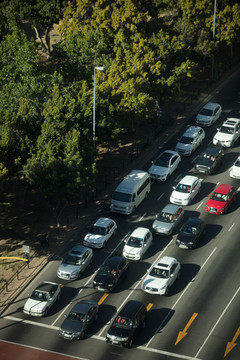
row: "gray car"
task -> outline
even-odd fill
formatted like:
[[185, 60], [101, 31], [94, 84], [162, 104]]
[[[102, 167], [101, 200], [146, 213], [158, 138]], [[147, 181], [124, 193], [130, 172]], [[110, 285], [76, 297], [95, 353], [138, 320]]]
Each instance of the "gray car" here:
[[152, 228], [153, 226], [153, 230], [156, 234], [165, 235], [171, 235], [176, 227], [178, 226], [183, 219], [184, 213], [184, 211], [182, 207], [174, 204], [167, 204], [163, 209], [157, 216], [156, 214], [156, 219], [153, 223]]
[[92, 249], [86, 247], [81, 245], [76, 245], [78, 246], [75, 246], [71, 249], [63, 260], [57, 271], [57, 276], [62, 279], [67, 280], [73, 280], [78, 279], [80, 275], [92, 261], [93, 253]]
[[83, 339], [91, 325], [98, 317], [98, 304], [94, 301], [86, 300], [82, 300], [75, 305], [62, 324], [59, 331], [59, 336], [69, 340], [79, 339]]

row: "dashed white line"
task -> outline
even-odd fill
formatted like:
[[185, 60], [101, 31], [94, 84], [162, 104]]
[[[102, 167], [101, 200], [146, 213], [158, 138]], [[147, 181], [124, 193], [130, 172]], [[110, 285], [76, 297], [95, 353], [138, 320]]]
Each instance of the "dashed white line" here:
[[162, 197], [164, 194], [163, 192], [157, 199], [158, 202]]
[[182, 174], [180, 173], [177, 177], [177, 179], [176, 177], [174, 181], [176, 182], [181, 178]]
[[228, 230], [230, 232], [234, 226], [236, 224], [233, 223]]
[[140, 221], [145, 217], [146, 213], [144, 213], [139, 219], [138, 221]]
[[203, 200], [197, 207], [196, 209], [198, 210], [202, 205], [203, 204]]

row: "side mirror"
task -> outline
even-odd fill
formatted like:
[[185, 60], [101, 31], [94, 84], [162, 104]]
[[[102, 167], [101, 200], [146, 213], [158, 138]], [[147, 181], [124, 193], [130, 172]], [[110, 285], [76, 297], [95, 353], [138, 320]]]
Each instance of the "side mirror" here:
[[174, 191], [176, 188], [174, 185], [173, 187]]
[[208, 194], [208, 197], [212, 196], [210, 195], [212, 194]]

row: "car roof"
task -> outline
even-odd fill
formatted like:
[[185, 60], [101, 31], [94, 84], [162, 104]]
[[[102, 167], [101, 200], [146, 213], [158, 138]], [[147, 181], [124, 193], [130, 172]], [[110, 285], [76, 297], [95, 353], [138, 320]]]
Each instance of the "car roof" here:
[[171, 214], [175, 214], [176, 212], [181, 206], [174, 204], [167, 204], [162, 210], [162, 212], [166, 212]]
[[222, 148], [222, 146], [213, 146], [215, 145], [208, 147], [201, 153], [203, 154], [208, 153], [206, 154], [214, 155], [219, 152]]
[[109, 224], [110, 223], [113, 221], [112, 219], [108, 218], [101, 217], [101, 219], [100, 217], [94, 225], [102, 227], [107, 227]]
[[77, 245], [73, 247], [68, 253], [68, 255], [79, 256], [81, 256], [88, 250], [90, 249], [86, 247], [81, 245]]
[[226, 194], [226, 196], [229, 192], [232, 187], [233, 189], [233, 186], [231, 185], [225, 184], [221, 184], [213, 191], [216, 192], [220, 193], [222, 194]]
[[187, 225], [191, 226], [196, 227], [201, 223], [203, 222], [203, 220], [199, 218], [195, 217], [190, 217], [192, 218], [188, 218], [184, 224], [183, 226]]
[[240, 121], [240, 119], [234, 118], [228, 118], [227, 120], [223, 122], [223, 125], [226, 126], [235, 127]]
[[214, 110], [216, 107], [221, 106], [217, 103], [211, 102], [209, 102], [202, 107], [210, 110]]
[[114, 266], [116, 267], [121, 261], [125, 259], [125, 257], [121, 256], [114, 256], [107, 258], [103, 265], [104, 266], [108, 265], [109, 266]]
[[82, 314], [86, 314], [93, 305], [96, 306], [97, 306], [97, 303], [93, 301], [92, 301], [83, 300], [75, 304], [71, 311], [73, 312], [77, 312]]
[[57, 286], [59, 285], [57, 283], [43, 282], [41, 284], [37, 286], [35, 290], [46, 292], [49, 292]]
[[139, 227], [135, 229], [130, 235], [131, 236], [142, 237], [146, 235], [150, 230], [147, 228], [141, 227]]
[[199, 179], [198, 177], [190, 175], [186, 175], [185, 177], [181, 179], [179, 183], [184, 183], [186, 185], [192, 185], [195, 181]]
[[183, 136], [194, 137], [198, 134], [201, 129], [202, 131], [202, 128], [197, 126], [191, 126], [184, 132]]
[[162, 257], [155, 262], [154, 267], [162, 268], [166, 269], [170, 269], [169, 268], [173, 262], [178, 261], [175, 258], [166, 256], [164, 256]]
[[145, 307], [144, 303], [141, 302], [136, 300], [129, 300], [125, 305], [119, 312], [118, 316], [121, 315], [119, 316], [128, 317], [126, 318], [130, 317], [130, 318], [135, 315], [136, 311], [143, 306]]

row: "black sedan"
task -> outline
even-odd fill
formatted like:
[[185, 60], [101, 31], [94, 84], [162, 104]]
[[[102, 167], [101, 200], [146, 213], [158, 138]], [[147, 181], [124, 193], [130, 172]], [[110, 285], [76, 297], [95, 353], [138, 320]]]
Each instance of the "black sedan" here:
[[205, 223], [202, 219], [198, 218], [189, 218], [184, 224], [181, 228], [179, 233], [177, 237], [176, 244], [181, 248], [189, 249], [196, 248], [198, 242], [200, 238], [205, 232]]
[[221, 164], [223, 159], [224, 153], [221, 146], [219, 145], [216, 146], [212, 145], [205, 149], [203, 152], [196, 161], [195, 164], [195, 170], [200, 173], [211, 174], [213, 174], [220, 165]]
[[110, 292], [113, 291], [117, 284], [127, 275], [129, 264], [129, 262], [125, 257], [121, 256], [114, 256], [109, 258], [108, 258], [103, 265], [99, 268], [97, 273], [93, 281], [93, 287], [99, 290], [104, 291]]
[[96, 321], [98, 317], [98, 304], [94, 301], [87, 300], [83, 300], [74, 305], [74, 306], [62, 324], [59, 331], [59, 336], [65, 338], [63, 339], [71, 340], [75, 339], [79, 340], [84, 338], [86, 333], [95, 319]]

